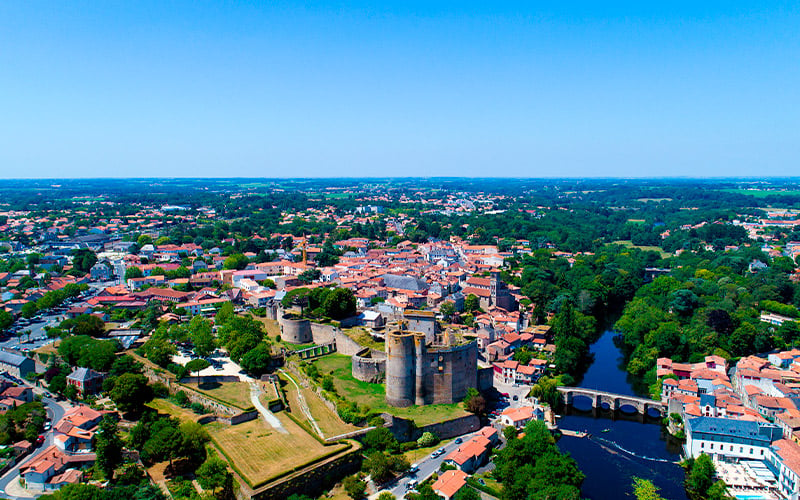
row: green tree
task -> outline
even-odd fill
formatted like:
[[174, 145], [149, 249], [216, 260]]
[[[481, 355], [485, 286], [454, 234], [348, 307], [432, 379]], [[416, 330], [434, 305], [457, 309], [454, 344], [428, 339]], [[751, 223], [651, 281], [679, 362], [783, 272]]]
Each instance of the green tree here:
[[417, 441], [417, 445], [421, 448], [429, 447], [436, 445], [439, 441], [438, 437], [434, 434], [432, 432], [426, 431], [420, 437]]
[[396, 450], [398, 448], [399, 444], [390, 430], [384, 427], [378, 427], [367, 432], [364, 437], [364, 445], [367, 450], [390, 451], [389, 452]]
[[5, 332], [13, 323], [13, 316], [8, 312], [4, 309], [0, 309], [0, 332]]
[[343, 319], [355, 315], [356, 311], [356, 300], [352, 290], [345, 288], [334, 288], [326, 297], [322, 305], [323, 310], [325, 315], [333, 319]]
[[342, 483], [346, 492], [351, 499], [355, 500], [359, 500], [364, 498], [367, 486], [365, 482], [355, 476], [349, 476], [344, 479]]
[[151, 388], [148, 384], [145, 376], [140, 374], [127, 373], [118, 377], [115, 381], [114, 387], [110, 394], [110, 397], [122, 412], [136, 413], [142, 410], [145, 403], [149, 402], [153, 397], [153, 393]]
[[262, 342], [252, 349], [247, 352], [242, 356], [240, 364], [243, 369], [251, 375], [258, 376], [267, 372], [271, 366], [272, 360], [270, 349], [268, 345]]
[[712, 460], [707, 454], [703, 453], [695, 459], [691, 466], [689, 477], [687, 483], [690, 489], [696, 493], [704, 497], [714, 482], [715, 468]]
[[230, 479], [230, 473], [228, 470], [226, 462], [217, 457], [209, 457], [197, 470], [195, 474], [199, 483], [204, 489], [212, 491], [223, 488]]
[[97, 262], [97, 255], [90, 249], [77, 249], [72, 252], [72, 262], [73, 268], [83, 274], [87, 274]]
[[442, 315], [446, 321], [450, 321], [455, 313], [455, 307], [452, 301], [447, 301], [440, 304], [439, 311]]
[[225, 302], [218, 310], [215, 316], [215, 324], [219, 326], [226, 324], [234, 315], [234, 308], [232, 302]]
[[125, 281], [132, 279], [141, 278], [144, 276], [142, 270], [138, 267], [132, 266], [134, 267], [128, 267], [125, 272], [124, 277]]
[[637, 477], [633, 477], [634, 485], [634, 494], [637, 500], [664, 500], [662, 496], [658, 494], [659, 488], [654, 485], [652, 481], [651, 481]]
[[105, 415], [101, 421], [97, 432], [94, 437], [94, 448], [96, 455], [96, 463], [108, 480], [112, 480], [115, 468], [122, 463], [122, 456], [123, 444], [118, 431], [117, 420], [111, 415]]
[[467, 388], [467, 393], [463, 401], [465, 410], [480, 416], [485, 415], [487, 406], [485, 399], [476, 388]]
[[480, 310], [480, 301], [478, 297], [473, 294], [469, 294], [464, 300], [464, 311], [468, 313], [473, 313]]
[[230, 270], [241, 270], [246, 268], [249, 263], [248, 258], [242, 254], [233, 254], [226, 258], [223, 264], [223, 269]]
[[24, 318], [28, 319], [32, 318], [37, 314], [38, 310], [37, 304], [33, 301], [29, 301], [24, 304], [21, 309], [21, 314]]
[[479, 492], [471, 487], [467, 486], [460, 489], [456, 494], [454, 498], [456, 500], [481, 500], [481, 496]]
[[194, 348], [194, 353], [198, 356], [203, 358], [208, 356], [215, 350], [215, 340], [212, 331], [212, 326], [210, 321], [198, 315], [192, 318], [189, 324], [189, 337], [193, 344]]

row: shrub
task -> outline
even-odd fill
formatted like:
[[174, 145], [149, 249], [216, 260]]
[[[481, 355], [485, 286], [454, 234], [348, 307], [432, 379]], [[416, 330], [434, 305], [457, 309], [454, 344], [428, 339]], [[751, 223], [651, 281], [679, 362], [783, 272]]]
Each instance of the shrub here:
[[424, 432], [421, 437], [417, 441], [417, 445], [420, 447], [428, 447], [433, 446], [438, 443], [439, 440], [437, 436], [431, 432]]

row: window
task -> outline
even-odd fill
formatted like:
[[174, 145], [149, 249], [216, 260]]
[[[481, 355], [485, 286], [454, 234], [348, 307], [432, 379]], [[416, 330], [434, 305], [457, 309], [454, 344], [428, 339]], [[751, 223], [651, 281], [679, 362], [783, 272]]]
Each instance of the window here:
[[753, 453], [753, 449], [751, 446], [750, 451], [751, 456]]
[[710, 443], [710, 448], [712, 451], [714, 447], [713, 443]]

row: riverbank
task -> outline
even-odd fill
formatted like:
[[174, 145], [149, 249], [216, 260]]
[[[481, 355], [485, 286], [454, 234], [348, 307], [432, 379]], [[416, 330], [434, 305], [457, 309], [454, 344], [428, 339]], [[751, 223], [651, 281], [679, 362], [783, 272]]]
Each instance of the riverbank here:
[[[615, 420], [603, 416], [593, 417], [591, 412], [572, 411], [559, 418], [558, 424], [564, 436], [557, 442], [560, 449], [571, 454], [586, 477], [582, 490], [583, 497], [592, 500], [614, 500], [622, 498], [633, 498], [632, 485], [634, 476], [653, 481], [659, 488], [664, 499], [688, 500], [683, 484], [684, 471], [677, 463], [680, 459], [680, 442], [669, 436], [661, 425], [654, 423], [642, 423], [635, 417], [620, 416]], [[591, 348], [594, 360], [578, 386], [633, 396], [642, 396], [634, 390], [634, 386], [623, 366], [623, 356], [613, 342], [614, 333], [607, 330]], [[589, 437], [578, 437], [573, 434], [589, 433]]]

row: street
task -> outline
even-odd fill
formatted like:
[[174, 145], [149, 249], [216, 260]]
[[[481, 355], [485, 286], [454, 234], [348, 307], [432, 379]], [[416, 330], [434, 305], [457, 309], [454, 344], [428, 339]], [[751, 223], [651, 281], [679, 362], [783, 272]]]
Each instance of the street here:
[[[60, 403], [50, 398], [43, 397], [41, 402], [45, 405], [47, 414], [52, 424], [51, 430], [44, 432], [45, 440], [43, 444], [35, 449], [32, 454], [30, 454], [4, 474], [0, 479], [0, 491], [3, 496], [12, 500], [22, 500], [30, 497], [22, 497], [9, 494], [6, 490], [11, 483], [19, 478], [19, 469], [24, 465], [32, 460], [40, 453], [44, 450], [53, 445], [55, 424], [62, 418], [66, 410], [68, 403]], [[25, 384], [25, 385], [33, 388], [35, 394], [43, 394], [45, 390]]]
[[[411, 466], [415, 465], [420, 469], [417, 473], [413, 475], [409, 473], [387, 485], [391, 487], [389, 490], [396, 498], [401, 499], [405, 498], [405, 494], [412, 491], [408, 489], [408, 483], [413, 480], [421, 482], [430, 477], [433, 473], [438, 471], [446, 456], [460, 445], [452, 441], [444, 446], [442, 446], [446, 452], [435, 458], [429, 454]], [[460, 437], [464, 441], [468, 441], [476, 433], [469, 433]]]

